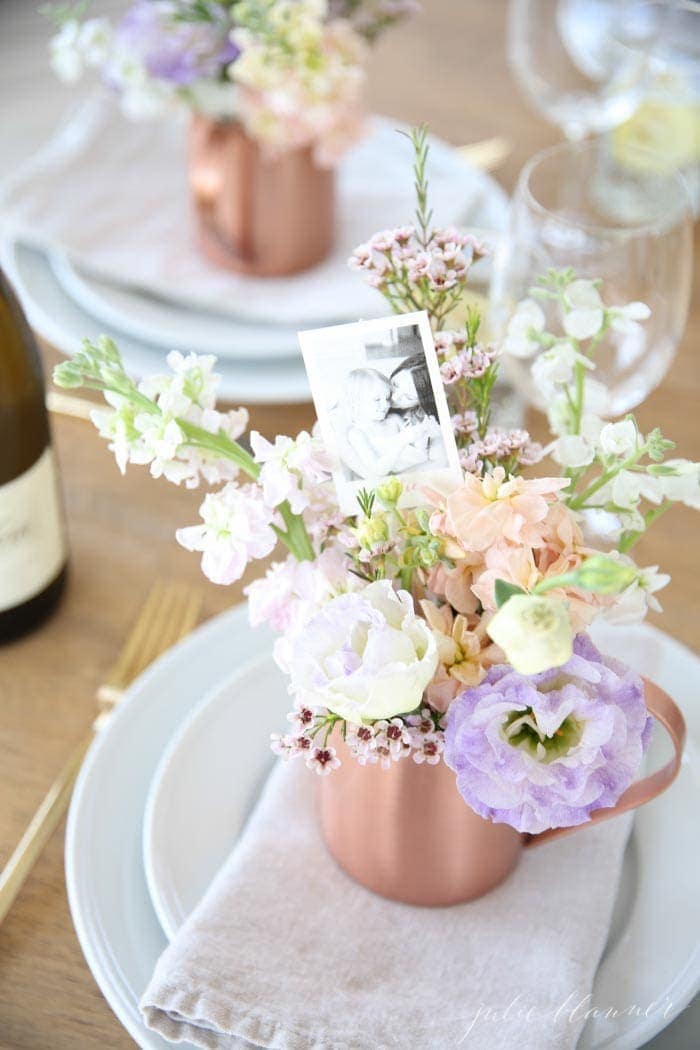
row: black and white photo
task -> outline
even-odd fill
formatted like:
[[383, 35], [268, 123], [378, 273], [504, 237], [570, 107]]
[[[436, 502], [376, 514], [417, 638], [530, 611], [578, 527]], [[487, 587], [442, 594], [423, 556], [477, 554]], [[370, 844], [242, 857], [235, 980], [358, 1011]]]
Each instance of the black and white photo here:
[[302, 332], [299, 337], [324, 441], [336, 458], [335, 481], [342, 507], [349, 513], [356, 509], [356, 495], [362, 488], [373, 487], [384, 478], [393, 477], [414, 481], [431, 480], [435, 483], [460, 476], [459, 461], [427, 314], [414, 313]]

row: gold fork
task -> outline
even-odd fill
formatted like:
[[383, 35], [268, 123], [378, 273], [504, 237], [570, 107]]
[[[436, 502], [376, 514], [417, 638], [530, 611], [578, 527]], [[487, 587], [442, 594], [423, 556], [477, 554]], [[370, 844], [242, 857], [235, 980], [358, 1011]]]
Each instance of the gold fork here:
[[90, 731], [76, 748], [44, 798], [0, 875], [0, 924], [11, 907], [28, 875], [67, 809], [74, 784], [85, 755], [95, 736], [109, 720], [111, 712], [131, 683], [154, 659], [191, 631], [198, 619], [201, 608], [201, 592], [188, 586], [158, 582], [154, 585], [110, 675], [98, 691], [99, 712]]

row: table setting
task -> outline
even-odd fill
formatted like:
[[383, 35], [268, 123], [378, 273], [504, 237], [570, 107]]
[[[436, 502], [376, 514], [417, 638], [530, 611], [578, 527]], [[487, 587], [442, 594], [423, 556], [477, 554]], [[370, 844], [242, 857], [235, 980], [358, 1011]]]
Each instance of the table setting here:
[[[41, 758], [42, 778], [0, 825], [0, 972], [0, 1045], [242, 1048], [625, 1048], [693, 1045], [700, 983], [696, 810], [700, 787], [699, 657], [694, 653], [692, 515], [700, 506], [690, 335], [697, 323], [691, 158], [662, 169], [620, 138], [679, 49], [677, 20], [666, 10], [621, 29], [581, 3], [557, 27], [564, 47], [589, 79], [591, 137], [583, 138], [569, 111], [555, 111], [568, 141], [518, 144], [516, 124], [534, 118], [495, 90], [494, 113], [512, 107], [514, 140], [486, 118], [480, 136], [441, 135], [439, 92], [429, 121], [415, 120], [416, 91], [385, 117], [401, 78], [402, 35], [421, 49], [434, 25], [498, 42], [531, 105], [525, 9], [517, 0], [500, 14], [322, 0], [140, 0], [95, 12], [64, 9], [42, 14], [53, 73], [80, 87], [70, 112], [0, 182], [0, 324], [10, 415], [7, 481], [0, 483], [8, 565], [0, 614], [0, 684], [8, 700], [0, 744], [12, 783], [21, 784], [28, 740]], [[48, 863], [59, 908], [38, 914], [66, 962], [26, 933]], [[635, 50], [624, 81], [586, 65], [621, 46]], [[63, 716], [44, 733], [49, 675]], [[368, 73], [381, 86], [367, 109], [360, 89]]]

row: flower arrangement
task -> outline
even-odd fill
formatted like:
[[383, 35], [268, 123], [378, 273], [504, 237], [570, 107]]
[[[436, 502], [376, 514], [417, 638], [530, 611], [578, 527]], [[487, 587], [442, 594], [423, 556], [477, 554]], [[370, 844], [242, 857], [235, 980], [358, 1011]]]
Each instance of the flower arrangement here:
[[50, 44], [52, 68], [62, 80], [76, 81], [90, 68], [99, 69], [105, 82], [119, 93], [125, 114], [134, 119], [155, 117], [176, 100], [213, 118], [235, 118], [242, 122], [247, 132], [273, 152], [312, 145], [320, 162], [330, 164], [358, 135], [361, 123], [361, 97], [368, 44], [417, 8], [412, 0], [242, 0], [135, 0], [114, 27], [104, 18], [81, 19], [82, 4], [50, 8], [60, 25]]
[[[240, 579], [249, 563], [283, 547], [287, 552], [246, 588], [252, 624], [269, 623], [278, 634], [274, 657], [288, 675], [294, 700], [287, 731], [273, 736], [272, 747], [281, 756], [298, 757], [319, 774], [330, 774], [340, 763], [338, 739], [361, 766], [409, 761], [430, 766], [443, 761], [455, 772], [459, 791], [476, 813], [528, 833], [585, 822], [597, 808], [613, 806], [634, 776], [649, 738], [650, 726], [640, 679], [618, 662], [602, 657], [585, 632], [594, 618], [641, 619], [668, 577], [635, 564], [630, 553], [640, 535], [674, 502], [700, 503], [700, 465], [666, 456], [674, 446], [656, 430], [643, 437], [632, 415], [614, 423], [594, 416], [595, 343], [605, 325], [643, 322], [645, 310], [639, 303], [606, 308], [596, 282], [582, 282], [572, 273], [548, 273], [513, 317], [503, 349], [479, 343], [480, 316], [472, 309], [461, 332], [443, 327], [482, 246], [456, 232], [433, 229], [427, 202], [427, 140], [423, 129], [413, 133], [418, 206], [415, 224], [376, 235], [354, 253], [352, 261], [397, 311], [426, 309], [432, 324], [464, 471], [462, 481], [445, 492], [425, 487], [410, 491], [394, 476], [362, 489], [354, 515], [341, 512], [331, 478], [333, 463], [317, 431], [268, 441], [253, 430], [247, 450], [238, 440], [248, 424], [245, 410], [217, 411], [214, 358], [169, 354], [169, 373], [136, 383], [125, 373], [117, 348], [104, 336], [55, 369], [58, 385], [101, 390], [110, 406], [93, 414], [122, 471], [133, 462], [177, 484], [216, 486], [201, 503], [201, 523], [178, 530], [178, 542], [202, 555], [202, 571], [217, 584]], [[537, 353], [533, 367], [549, 400], [555, 440], [543, 450], [524, 432], [503, 432], [492, 426], [489, 410], [501, 352]], [[612, 539], [602, 550], [591, 543], [587, 516], [603, 513]], [[541, 302], [555, 305], [565, 334], [547, 332]], [[562, 468], [550, 476], [522, 476], [547, 454]]]

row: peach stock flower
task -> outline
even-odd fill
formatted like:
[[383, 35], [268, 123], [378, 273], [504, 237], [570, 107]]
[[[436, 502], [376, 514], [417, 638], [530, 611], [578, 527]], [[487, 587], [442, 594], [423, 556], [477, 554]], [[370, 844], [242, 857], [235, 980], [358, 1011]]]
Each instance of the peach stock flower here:
[[472, 589], [475, 575], [483, 570], [483, 559], [479, 556], [472, 555], [461, 558], [452, 569], [443, 563], [439, 563], [429, 573], [426, 583], [427, 590], [437, 597], [445, 599], [458, 613], [467, 614], [477, 613], [478, 603], [477, 597]]
[[514, 544], [536, 547], [544, 545], [545, 524], [551, 502], [557, 499], [558, 493], [570, 483], [567, 478], [546, 478], [527, 480], [520, 477], [507, 477], [503, 467], [498, 467], [483, 479], [467, 473], [462, 485], [446, 497], [444, 519], [438, 510], [435, 525], [441, 527], [467, 551], [485, 551], [502, 538]]
[[487, 668], [503, 659], [502, 651], [490, 640], [486, 630], [488, 617], [482, 616], [472, 627], [468, 618], [461, 614], [455, 615], [450, 605], [438, 606], [427, 600], [422, 600], [419, 605], [437, 641], [439, 664], [435, 676], [427, 688], [425, 695], [432, 707], [439, 711], [444, 712], [456, 695], [466, 687], [478, 685], [485, 675]]

